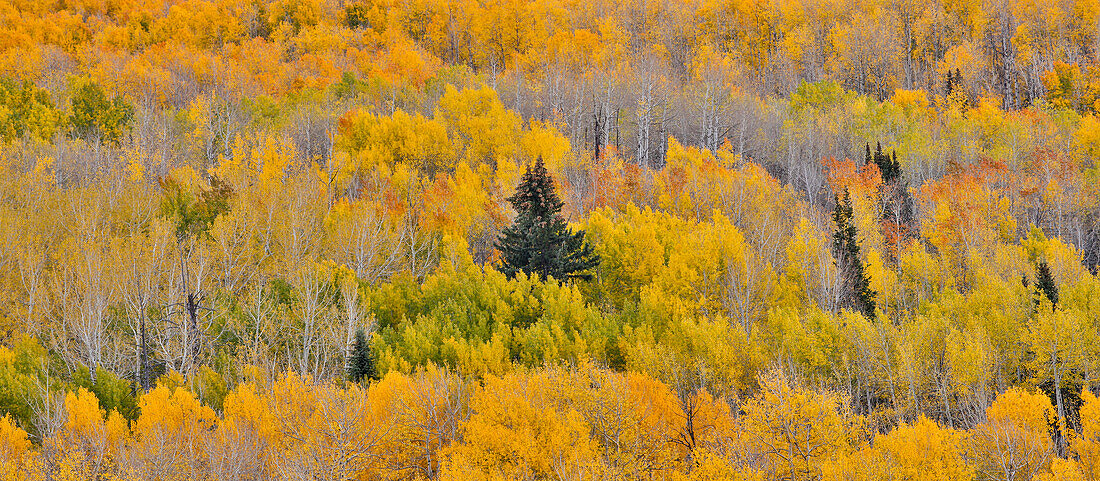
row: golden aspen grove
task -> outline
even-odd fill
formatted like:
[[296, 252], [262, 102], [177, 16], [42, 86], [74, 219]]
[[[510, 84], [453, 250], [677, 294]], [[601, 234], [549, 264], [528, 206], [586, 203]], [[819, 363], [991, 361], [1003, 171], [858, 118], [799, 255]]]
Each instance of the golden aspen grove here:
[[0, 0], [0, 480], [57, 480], [1100, 480], [1100, 0]]

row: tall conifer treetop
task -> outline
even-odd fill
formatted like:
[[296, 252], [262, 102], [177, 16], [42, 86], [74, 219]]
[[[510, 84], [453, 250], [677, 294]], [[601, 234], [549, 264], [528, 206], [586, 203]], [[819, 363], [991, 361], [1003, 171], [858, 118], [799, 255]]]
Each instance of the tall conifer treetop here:
[[561, 280], [572, 279], [591, 279], [590, 270], [598, 265], [601, 260], [584, 238], [584, 231], [571, 232], [560, 212], [564, 204], [556, 193], [553, 181], [540, 157], [534, 164], [528, 167], [515, 194], [507, 199], [518, 214], [513, 224], [504, 230], [496, 245], [503, 257], [502, 271], [511, 278], [521, 271], [544, 280], [551, 277]]
[[1056, 308], [1059, 301], [1059, 295], [1058, 288], [1048, 264], [1044, 259], [1036, 265], [1036, 286], [1041, 296], [1045, 296], [1051, 303], [1052, 308]]
[[865, 270], [860, 257], [860, 250], [857, 240], [858, 234], [855, 226], [852, 221], [853, 211], [849, 194], [845, 188], [843, 197], [834, 196], [834, 205], [833, 220], [836, 226], [836, 230], [833, 235], [833, 250], [845, 290], [845, 304], [869, 319], [874, 319], [876, 303], [875, 299], [876, 293], [870, 288], [870, 280]]
[[365, 379], [368, 381], [380, 379], [376, 368], [373, 354], [370, 347], [369, 340], [361, 328], [356, 331], [355, 338], [348, 365], [348, 377], [351, 382], [360, 382]]

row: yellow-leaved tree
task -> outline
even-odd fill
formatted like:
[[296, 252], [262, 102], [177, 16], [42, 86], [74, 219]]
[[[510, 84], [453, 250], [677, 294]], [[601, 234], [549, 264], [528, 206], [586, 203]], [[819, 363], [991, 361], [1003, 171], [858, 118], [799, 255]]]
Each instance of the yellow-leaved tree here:
[[741, 429], [743, 433], [742, 473], [747, 476], [761, 476], [765, 479], [811, 480], [821, 478], [825, 462], [852, 452], [850, 425], [840, 410], [841, 406], [838, 396], [832, 393], [809, 390], [792, 381], [778, 370], [761, 376], [759, 394], [742, 405]]
[[935, 481], [962, 480], [973, 480], [975, 475], [973, 467], [966, 460], [966, 432], [943, 427], [922, 415], [914, 424], [903, 423], [887, 433], [876, 436], [872, 444], [849, 456], [841, 456], [834, 462], [826, 463], [823, 479], [853, 481], [862, 480], [894, 479]]
[[1056, 421], [1054, 409], [1048, 397], [1041, 393], [1033, 393], [1020, 388], [1009, 388], [996, 399], [986, 410], [986, 419], [971, 430], [969, 452], [979, 475], [987, 479], [1010, 481], [1028, 480], [1038, 473], [1049, 467], [1055, 448], [1050, 432]]
[[32, 445], [27, 432], [15, 425], [10, 415], [4, 415], [0, 420], [0, 477], [5, 480], [20, 481], [35, 479], [41, 474], [41, 466], [37, 454], [32, 449]]

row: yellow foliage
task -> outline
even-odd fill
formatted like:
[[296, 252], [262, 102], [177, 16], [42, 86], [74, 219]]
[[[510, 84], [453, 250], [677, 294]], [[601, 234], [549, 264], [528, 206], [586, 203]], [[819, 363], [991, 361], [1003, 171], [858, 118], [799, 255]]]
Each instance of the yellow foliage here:
[[551, 123], [532, 121], [529, 126], [524, 132], [520, 141], [520, 146], [526, 158], [531, 160], [542, 158], [549, 172], [560, 172], [572, 150], [569, 140], [563, 135], [559, 129]]
[[0, 473], [4, 474], [4, 479], [12, 479], [16, 474], [12, 471], [17, 470], [27, 462], [27, 458], [32, 454], [31, 445], [27, 432], [15, 425], [9, 415], [4, 415], [0, 420], [0, 460], [3, 464], [0, 468]]
[[[132, 454], [142, 461], [144, 477], [178, 476], [170, 479], [182, 479], [180, 473], [186, 472], [182, 464], [196, 461], [194, 453], [204, 453], [204, 433], [214, 429], [217, 417], [212, 409], [204, 405], [188, 390], [183, 387], [169, 388], [160, 384], [156, 388], [141, 396], [139, 403], [140, 415], [132, 424], [133, 438]], [[172, 460], [166, 464], [158, 460]]]
[[1052, 481], [1056, 480], [1063, 481], [1084, 481], [1091, 478], [1087, 478], [1083, 472], [1078, 462], [1071, 459], [1056, 458], [1051, 462], [1050, 472], [1044, 472], [1040, 473], [1033, 478], [1036, 481]]
[[473, 415], [465, 427], [463, 443], [455, 445], [448, 450], [442, 479], [496, 479], [541, 478], [569, 473], [588, 476], [597, 474], [599, 469], [596, 444], [588, 437], [591, 430], [580, 412], [564, 403], [558, 390], [565, 387], [552, 371], [541, 375], [523, 376], [511, 374], [501, 378], [488, 375], [482, 388], [477, 391], [472, 400]]
[[904, 110], [906, 114], [911, 116], [930, 117], [933, 113], [930, 109], [930, 102], [928, 98], [928, 94], [922, 90], [912, 90], [896, 89], [891, 100], [893, 103]]
[[1027, 480], [1049, 467], [1054, 448], [1049, 432], [1055, 419], [1055, 413], [1049, 398], [1041, 393], [1031, 393], [1018, 388], [1010, 388], [999, 396], [986, 411], [986, 420], [973, 429], [970, 438], [970, 444], [978, 461], [977, 470], [980, 475], [1012, 480]]
[[453, 141], [465, 146], [462, 158], [476, 171], [483, 163], [491, 168], [514, 159], [519, 147], [517, 141], [520, 137], [521, 119], [513, 112], [505, 108], [494, 90], [487, 86], [476, 89], [467, 89], [459, 90], [449, 84], [435, 111], [435, 118], [445, 125]]
[[1081, 470], [1086, 474], [1088, 479], [1095, 479], [1100, 473], [1100, 400], [1090, 390], [1084, 389], [1081, 394], [1082, 405], [1079, 412], [1081, 427], [1081, 431], [1078, 435], [1071, 438], [1071, 446], [1079, 461]]
[[846, 422], [839, 411], [839, 402], [834, 394], [814, 392], [793, 384], [779, 373], [771, 373], [760, 378], [761, 392], [743, 405], [742, 429], [747, 433], [744, 442], [749, 455], [760, 460], [761, 466], [768, 470], [771, 476], [780, 479], [810, 479], [821, 476], [825, 461], [849, 454], [851, 450]]
[[881, 473], [901, 479], [918, 479], [930, 481], [974, 479], [973, 468], [968, 465], [965, 459], [965, 433], [957, 430], [942, 427], [922, 415], [917, 422], [911, 425], [902, 424], [886, 434], [876, 437], [873, 448], [876, 456], [881, 456], [882, 460], [880, 466], [887, 472]]
[[87, 437], [98, 433], [103, 427], [105, 413], [99, 406], [98, 400], [94, 395], [81, 387], [78, 391], [65, 393], [65, 409], [68, 417], [63, 429], [72, 435], [82, 437]]

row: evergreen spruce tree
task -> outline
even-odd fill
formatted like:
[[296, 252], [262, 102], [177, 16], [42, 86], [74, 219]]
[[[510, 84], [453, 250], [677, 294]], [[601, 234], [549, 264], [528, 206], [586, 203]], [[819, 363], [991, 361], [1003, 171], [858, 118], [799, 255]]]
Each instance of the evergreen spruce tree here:
[[348, 365], [348, 377], [351, 382], [359, 382], [365, 379], [370, 380], [374, 380], [378, 379], [378, 374], [375, 367], [373, 354], [370, 348], [369, 342], [363, 330], [359, 329], [356, 333], [350, 359]]
[[849, 195], [846, 189], [843, 198], [834, 196], [835, 205], [833, 218], [836, 228], [833, 237], [833, 250], [840, 273], [844, 280], [844, 287], [848, 291], [846, 296], [848, 305], [868, 318], [873, 320], [876, 303], [875, 298], [876, 294], [870, 287], [870, 282], [860, 258], [856, 227], [852, 223], [853, 212]]
[[883, 152], [881, 143], [878, 143], [873, 154], [868, 142], [865, 146], [866, 164], [874, 163], [879, 169], [883, 184], [881, 188], [880, 197], [883, 231], [892, 248], [887, 250], [888, 260], [893, 262], [897, 261], [896, 255], [905, 238], [911, 235], [910, 226], [913, 222], [912, 215], [912, 200], [907, 183], [902, 176], [903, 172], [895, 150], [888, 154]]
[[962, 81], [961, 70], [957, 68], [952, 75], [952, 71], [948, 70], [945, 85], [945, 98], [957, 102], [964, 107], [969, 104], [966, 93], [962, 88]]
[[[878, 143], [873, 157], [873, 161], [879, 168], [882, 178], [884, 184], [891, 185], [897, 182], [901, 175], [901, 168], [896, 158], [896, 151], [893, 152], [893, 156], [883, 153], [881, 143]], [[868, 153], [869, 151], [869, 143], [868, 145]]]
[[878, 143], [873, 155], [868, 142], [865, 145], [865, 164], [869, 164], [873, 163], [879, 168], [883, 183], [889, 185], [897, 182], [901, 175], [901, 168], [899, 163], [897, 162], [896, 151], [893, 152], [893, 156], [883, 153], [881, 143]]
[[1040, 295], [1045, 297], [1051, 302], [1052, 308], [1056, 307], [1059, 301], [1059, 295], [1058, 288], [1048, 265], [1046, 261], [1040, 261], [1036, 267], [1036, 287]]
[[531, 275], [537, 275], [543, 280], [552, 277], [559, 280], [574, 279], [590, 280], [592, 276], [588, 271], [598, 265], [601, 260], [584, 238], [584, 230], [574, 233], [570, 231], [560, 213], [563, 203], [556, 194], [552, 180], [540, 157], [534, 164], [528, 167], [515, 194], [507, 199], [518, 214], [513, 224], [504, 230], [496, 245], [503, 257], [502, 271], [510, 278], [521, 271]]

